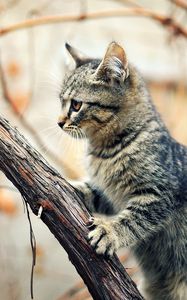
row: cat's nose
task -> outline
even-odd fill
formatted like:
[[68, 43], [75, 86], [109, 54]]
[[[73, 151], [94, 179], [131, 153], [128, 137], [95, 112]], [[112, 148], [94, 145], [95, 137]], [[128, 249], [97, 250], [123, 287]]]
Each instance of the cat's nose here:
[[60, 128], [64, 128], [63, 127], [65, 123], [65, 121], [59, 121], [58, 124]]

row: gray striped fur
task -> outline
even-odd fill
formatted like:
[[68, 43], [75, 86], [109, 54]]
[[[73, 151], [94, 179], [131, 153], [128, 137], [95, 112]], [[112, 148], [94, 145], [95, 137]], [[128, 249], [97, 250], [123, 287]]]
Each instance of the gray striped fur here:
[[[85, 203], [92, 212], [100, 213], [103, 215], [95, 217], [89, 236], [90, 242], [99, 254], [111, 255], [122, 246], [131, 248], [139, 263], [145, 278], [143, 293], [146, 299], [153, 300], [187, 300], [187, 294], [187, 148], [173, 140], [152, 103], [149, 93], [140, 74], [132, 65], [128, 64], [125, 53], [122, 47], [114, 42], [109, 45], [103, 60], [85, 59], [76, 56], [76, 50], [71, 51], [78, 66], [64, 81], [60, 97], [62, 102], [62, 113], [59, 121], [64, 123], [63, 129], [70, 134], [76, 133], [79, 137], [86, 136], [89, 143], [87, 158], [87, 168], [89, 173], [90, 181], [77, 186], [84, 196]], [[82, 106], [78, 112], [71, 110], [71, 99], [82, 102]]]

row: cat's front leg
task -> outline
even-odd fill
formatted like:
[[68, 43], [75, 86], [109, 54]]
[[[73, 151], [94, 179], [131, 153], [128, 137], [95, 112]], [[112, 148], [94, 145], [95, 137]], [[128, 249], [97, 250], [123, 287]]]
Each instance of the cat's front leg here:
[[89, 211], [92, 213], [100, 213], [109, 215], [114, 214], [114, 211], [112, 203], [109, 200], [102, 191], [95, 187], [91, 184], [86, 182], [72, 181], [71, 180], [71, 185], [75, 188], [78, 194], [80, 195]]
[[81, 197], [83, 199], [84, 203], [90, 212], [94, 213], [95, 211], [94, 199], [96, 198], [96, 194], [94, 189], [91, 186], [91, 185], [85, 182], [77, 181], [69, 181], [69, 182], [74, 188]]
[[139, 241], [146, 240], [147, 237], [157, 231], [159, 228], [171, 213], [172, 211], [171, 203], [165, 199], [161, 199], [153, 196], [145, 195], [144, 196], [136, 197], [132, 199], [126, 209], [125, 209], [114, 217], [106, 219], [101, 218], [97, 218], [93, 219], [92, 225], [94, 226], [91, 230], [88, 236], [91, 244], [95, 249], [98, 254], [102, 254], [111, 255], [122, 246], [129, 247], [134, 246]]
[[97, 217], [93, 219], [92, 219], [89, 226], [95, 228], [90, 232], [88, 237], [91, 245], [93, 246], [98, 254], [102, 254], [106, 255], [111, 256], [116, 252], [121, 245], [120, 243], [121, 239], [118, 230], [118, 224], [113, 217], [104, 218], [102, 217]]

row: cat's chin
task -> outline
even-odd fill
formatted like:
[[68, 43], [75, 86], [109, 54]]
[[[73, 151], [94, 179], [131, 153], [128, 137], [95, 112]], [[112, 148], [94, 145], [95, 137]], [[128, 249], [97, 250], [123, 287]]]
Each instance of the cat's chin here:
[[75, 139], [77, 139], [81, 140], [86, 139], [86, 135], [83, 133], [79, 131], [64, 130], [65, 133]]

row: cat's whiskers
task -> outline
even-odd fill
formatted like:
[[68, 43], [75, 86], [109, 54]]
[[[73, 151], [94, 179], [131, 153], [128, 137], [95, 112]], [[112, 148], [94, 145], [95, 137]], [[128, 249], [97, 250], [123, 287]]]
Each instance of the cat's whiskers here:
[[49, 114], [44, 115], [46, 114], [41, 115], [40, 113], [40, 119], [43, 119], [53, 123], [54, 125], [54, 117], [47, 115]]
[[82, 158], [83, 151], [82, 144], [82, 134], [80, 128], [77, 127], [75, 132], [76, 136], [76, 148], [77, 150], [75, 154], [75, 162], [77, 167], [82, 167], [83, 163]]
[[40, 81], [40, 84], [46, 84], [48, 86], [49, 85], [55, 87], [59, 89], [61, 88], [61, 84], [60, 84], [56, 82], [54, 82], [49, 79], [49, 80], [44, 79]]
[[[43, 129], [38, 131], [38, 133], [44, 133], [50, 131], [52, 131], [53, 129], [57, 129], [57, 125], [55, 124], [56, 125], [49, 126]], [[54, 132], [55, 131], [53, 131], [53, 132]]]
[[74, 128], [74, 134], [75, 142], [76, 146], [75, 144], [76, 147], [75, 148], [76, 150], [80, 149], [80, 143], [78, 133], [78, 128]]
[[[60, 149], [60, 155], [61, 155], [64, 150], [63, 149], [65, 148], [60, 147], [62, 146], [63, 138], [64, 140], [64, 135], [65, 135], [63, 131], [61, 130], [60, 134], [57, 144], [58, 153]], [[62, 151], [61, 149], [62, 148]]]
[[[85, 142], [84, 145], [84, 149], [82, 148], [82, 144], [80, 143], [84, 140], [82, 139], [85, 138], [85, 133], [84, 135], [80, 128], [77, 127], [73, 125], [71, 125], [66, 128], [67, 133], [68, 131], [71, 133], [69, 133], [71, 137], [71, 142], [68, 146], [69, 149], [76, 149], [77, 151], [73, 153], [75, 153], [75, 157], [76, 157], [76, 153], [80, 153], [84, 150], [85, 153]], [[65, 150], [64, 151], [65, 153]]]
[[40, 73], [40, 77], [36, 85], [40, 87], [41, 89], [41, 87], [46, 90], [50, 90], [50, 94], [53, 96], [58, 97], [60, 93], [61, 89], [62, 81], [62, 76], [59, 76], [56, 71], [56, 73], [51, 72], [51, 69], [50, 71], [46, 69], [46, 70], [42, 68], [37, 68], [38, 70], [36, 71]]
[[73, 129], [71, 128], [69, 128], [69, 134], [71, 138], [70, 139], [69, 149], [72, 150], [74, 145], [74, 140], [75, 142], [74, 137]]
[[63, 155], [66, 155], [69, 149], [71, 148], [72, 138], [70, 138], [68, 133], [63, 130], [61, 132], [61, 138], [59, 142], [59, 146], [61, 149], [61, 153], [63, 153]]
[[52, 129], [48, 129], [47, 133], [45, 133], [45, 139], [46, 143], [49, 143], [49, 140], [51, 145], [51, 141], [54, 140], [55, 140], [55, 138], [59, 135], [59, 131], [57, 130], [54, 129], [56, 128], [50, 128]]
[[72, 136], [71, 141], [72, 139], [71, 145], [71, 149], [75, 155], [76, 156], [74, 156], [76, 160], [77, 156], [77, 151], [78, 153], [77, 148], [77, 133], [75, 128], [73, 128], [71, 132], [71, 138]]
[[59, 73], [58, 71], [54, 73], [54, 72], [51, 71], [51, 68], [50, 70], [46, 68], [46, 69], [42, 67], [43, 68], [38, 67], [37, 66], [36, 71], [40, 73], [44, 76], [45, 76], [50, 79], [52, 79], [58, 82], [61, 82], [62, 81], [62, 77], [61, 74], [57, 74], [57, 72]]
[[61, 91], [61, 86], [55, 83], [44, 81], [43, 81], [38, 84], [40, 88], [47, 90], [46, 89], [48, 90], [46, 91], [50, 91], [50, 95], [57, 97], [59, 97], [59, 95]]
[[60, 135], [60, 132], [57, 130], [58, 131], [54, 130], [51, 129], [46, 135], [45, 138], [45, 140], [48, 140], [46, 141], [51, 143], [51, 136], [53, 141], [54, 140]]
[[45, 134], [45, 139], [44, 143], [46, 143], [41, 148], [42, 152], [43, 150], [47, 150], [50, 148], [47, 146], [49, 143], [49, 138], [51, 143], [51, 138], [50, 140], [51, 136], [54, 141], [55, 139], [59, 134], [59, 131], [57, 130], [55, 130], [55, 125], [54, 127], [52, 126], [51, 128], [47, 128], [40, 131], [41, 132], [46, 132], [48, 130], [47, 134]]
[[82, 128], [78, 128], [78, 132], [81, 140], [83, 144], [83, 152], [85, 153], [87, 151], [88, 145], [88, 141], [86, 135], [81, 129]]
[[78, 129], [80, 130], [78, 130], [81, 137], [81, 154], [82, 154], [79, 160], [79, 164], [80, 166], [84, 165], [84, 162], [88, 147], [88, 140], [85, 133], [79, 128]]
[[[41, 151], [43, 156], [48, 156], [48, 154], [53, 153], [55, 157], [56, 155], [54, 150], [49, 147], [48, 146], [47, 142], [45, 142], [43, 146], [43, 147], [40, 148]], [[51, 134], [51, 137], [52, 135], [55, 139], [55, 137], [57, 134], [58, 133], [54, 134]]]

